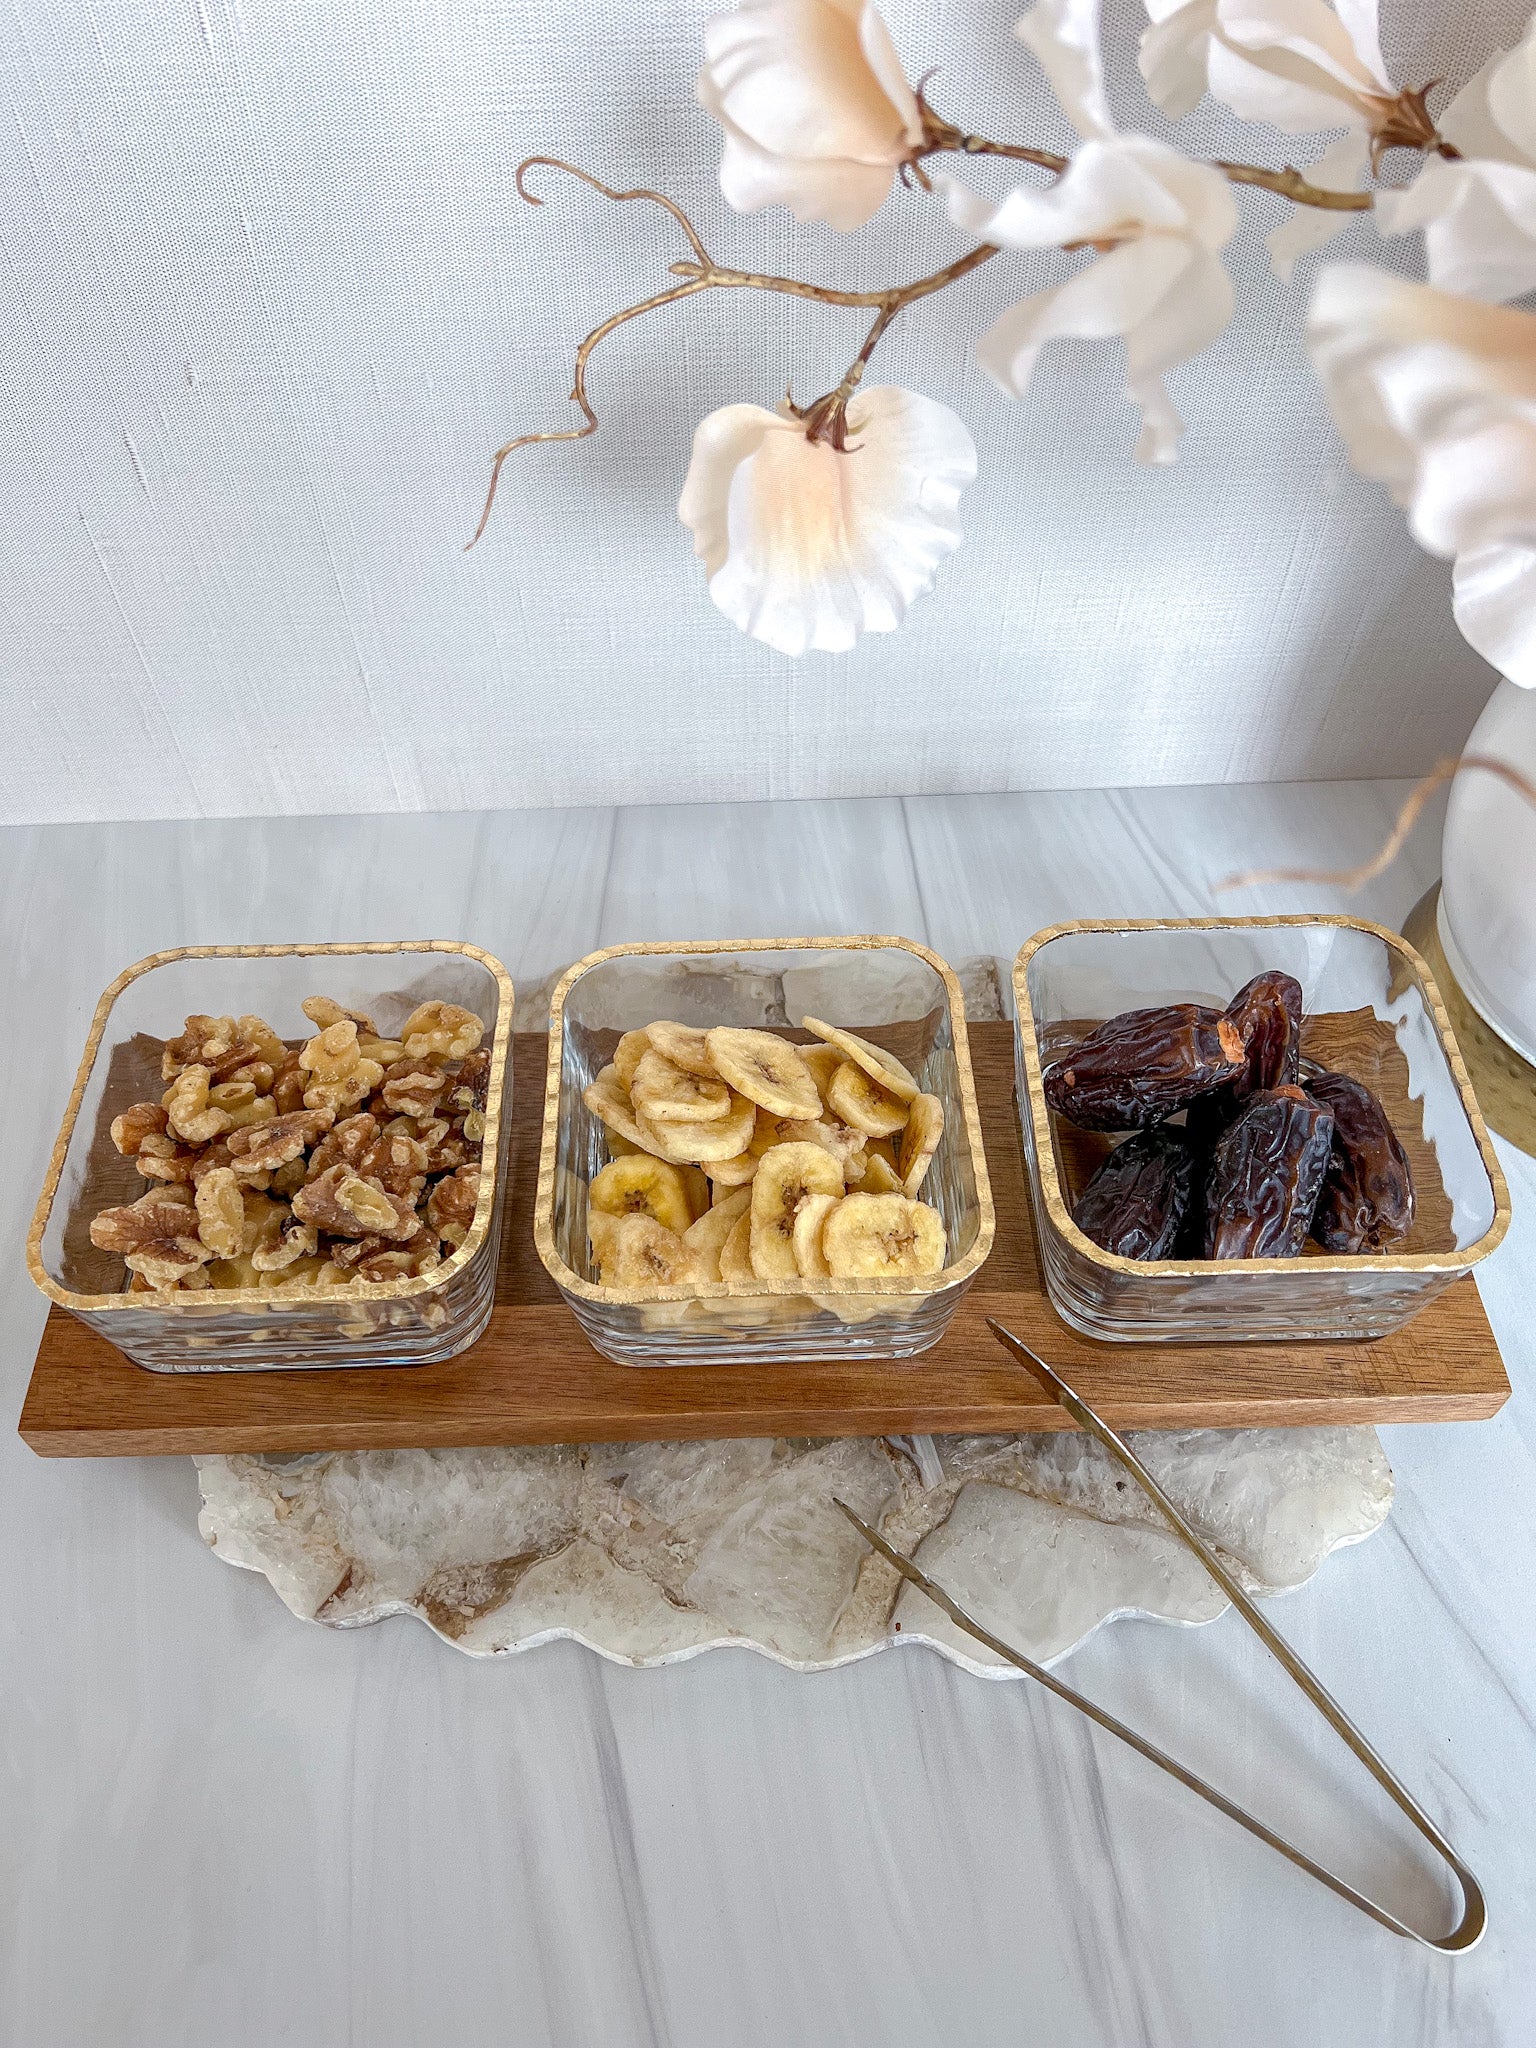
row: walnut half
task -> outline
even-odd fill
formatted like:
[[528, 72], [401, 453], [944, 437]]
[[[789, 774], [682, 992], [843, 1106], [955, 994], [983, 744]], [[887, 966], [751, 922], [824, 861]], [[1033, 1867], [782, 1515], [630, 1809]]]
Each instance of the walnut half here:
[[172, 1288], [187, 1274], [207, 1263], [212, 1254], [198, 1236], [198, 1210], [180, 1189], [155, 1189], [134, 1203], [101, 1212], [90, 1224], [91, 1241], [100, 1249], [121, 1254], [130, 1271], [141, 1275], [155, 1288]]
[[389, 1194], [376, 1180], [362, 1177], [344, 1162], [338, 1162], [294, 1195], [293, 1214], [320, 1229], [342, 1237], [359, 1237], [374, 1234], [398, 1242], [410, 1237], [420, 1225], [411, 1201]]

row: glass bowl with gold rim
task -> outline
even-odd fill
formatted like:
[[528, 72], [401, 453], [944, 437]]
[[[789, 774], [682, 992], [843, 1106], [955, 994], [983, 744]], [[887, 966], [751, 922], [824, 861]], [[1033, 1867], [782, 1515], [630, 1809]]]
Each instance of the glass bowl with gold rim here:
[[[1289, 917], [1069, 923], [1039, 932], [1020, 949], [1014, 968], [1017, 1098], [1044, 1280], [1055, 1310], [1075, 1329], [1101, 1340], [1178, 1342], [1369, 1338], [1390, 1334], [1496, 1248], [1509, 1226], [1509, 1196], [1441, 1001], [1425, 962], [1399, 935], [1350, 917]], [[1410, 1161], [1416, 1193], [1413, 1227], [1402, 1243], [1380, 1254], [1332, 1255], [1310, 1241], [1300, 1259], [1133, 1261], [1102, 1250], [1072, 1222], [1073, 1207], [1116, 1136], [1079, 1130], [1047, 1107], [1042, 1071], [1098, 1023], [1125, 1010], [1183, 1001], [1222, 1008], [1251, 977], [1270, 968], [1290, 973], [1304, 990], [1303, 1061], [1352, 1075], [1380, 1098]]]
[[[906, 939], [862, 936], [620, 945], [592, 954], [569, 969], [552, 998], [544, 1125], [535, 1213], [535, 1238], [540, 1257], [595, 1349], [617, 1362], [638, 1366], [914, 1356], [938, 1342], [993, 1242], [994, 1222], [959, 983], [940, 956]], [[938, 1210], [946, 1230], [946, 1264], [940, 1272], [921, 1279], [700, 1281], [640, 1291], [604, 1285], [597, 1276], [588, 1235], [587, 1187], [617, 1149], [582, 1093], [612, 1057], [621, 1034], [664, 1019], [700, 1028], [740, 1026], [773, 1030], [798, 1043], [809, 1039], [797, 1022], [806, 1013], [859, 1034], [895, 1054], [944, 1109], [944, 1133], [918, 1197]]]
[[[29, 1234], [28, 1267], [41, 1291], [149, 1370], [177, 1372], [423, 1364], [454, 1356], [482, 1334], [493, 1305], [510, 1129], [513, 987], [501, 963], [477, 947], [452, 941], [182, 948], [153, 955], [120, 973], [99, 1001]], [[161, 1050], [190, 1014], [259, 1014], [294, 1045], [313, 1032], [299, 1005], [317, 994], [366, 1012], [387, 1032], [425, 1000], [450, 1000], [480, 1017], [491, 1062], [477, 1207], [463, 1243], [423, 1275], [280, 1295], [271, 1286], [130, 1294], [122, 1258], [92, 1245], [88, 1226], [101, 1210], [134, 1201], [150, 1186], [111, 1142], [110, 1123], [128, 1105], [162, 1096]]]

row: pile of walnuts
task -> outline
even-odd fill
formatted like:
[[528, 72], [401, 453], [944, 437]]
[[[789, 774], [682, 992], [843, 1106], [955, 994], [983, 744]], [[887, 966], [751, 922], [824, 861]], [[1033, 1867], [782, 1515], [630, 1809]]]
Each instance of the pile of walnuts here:
[[135, 1293], [259, 1288], [285, 1296], [427, 1273], [464, 1242], [478, 1203], [490, 1055], [479, 1049], [484, 1027], [477, 1015], [451, 1003], [428, 1001], [412, 1011], [396, 1039], [382, 1039], [371, 1017], [321, 996], [301, 1004], [316, 1033], [301, 1044], [287, 1044], [260, 1016], [188, 1016], [184, 1032], [162, 1050], [163, 1098], [128, 1107], [111, 1124], [112, 1141], [152, 1186], [138, 1201], [98, 1213], [89, 1229], [94, 1245], [123, 1256]]

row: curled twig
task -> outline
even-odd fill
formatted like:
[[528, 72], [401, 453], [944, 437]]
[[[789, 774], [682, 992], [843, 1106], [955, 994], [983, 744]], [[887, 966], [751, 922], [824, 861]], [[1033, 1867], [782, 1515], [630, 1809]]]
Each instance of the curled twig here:
[[528, 190], [524, 181], [528, 170], [540, 166], [558, 169], [578, 179], [608, 199], [619, 203], [641, 200], [656, 204], [668, 212], [683, 230], [701, 264], [710, 268], [711, 260], [698, 232], [688, 215], [678, 204], [662, 193], [650, 188], [613, 189], [592, 174], [563, 160], [544, 156], [530, 156], [519, 165], [515, 180], [518, 193], [527, 203], [537, 206], [545, 203]]
[[[585, 391], [585, 372], [591, 353], [606, 336], [635, 317], [708, 288], [708, 278], [696, 278], [655, 295], [610, 317], [585, 337], [577, 349], [571, 401], [579, 406], [585, 415], [583, 425], [569, 429], [528, 433], [515, 438], [495, 452], [487, 494], [480, 519], [465, 551], [472, 549], [484, 532], [492, 510], [504, 461], [520, 448], [537, 443], [583, 439], [595, 432], [599, 422]], [[517, 192], [527, 203], [537, 206], [545, 203], [525, 186], [526, 172], [539, 165], [564, 171], [617, 203], [644, 199], [660, 206], [679, 224], [706, 271], [712, 261], [692, 221], [676, 203], [664, 195], [648, 188], [621, 190], [611, 188], [591, 174], [558, 158], [535, 156], [521, 162], [516, 173]]]
[[898, 311], [966, 275], [1000, 252], [991, 244], [981, 244], [938, 271], [910, 283], [864, 291], [844, 291], [787, 277], [748, 272], [715, 263], [691, 220], [678, 204], [652, 188], [615, 189], [589, 173], [560, 159], [535, 155], [522, 161], [516, 175], [517, 191], [528, 204], [544, 204], [524, 183], [528, 170], [541, 166], [564, 171], [613, 202], [648, 201], [662, 207], [682, 229], [694, 253], [694, 260], [682, 259], [668, 266], [683, 282], [612, 315], [584, 338], [577, 350], [571, 399], [584, 413], [583, 425], [569, 429], [528, 433], [511, 440], [494, 454], [489, 487], [480, 520], [465, 550], [473, 547], [485, 530], [493, 506], [503, 463], [516, 450], [536, 443], [584, 439], [596, 431], [599, 422], [586, 393], [585, 373], [592, 352], [609, 333], [640, 315], [709, 289], [749, 288], [778, 292], [841, 307], [874, 309], [878, 318], [841, 384], [802, 417], [814, 418], [812, 432], [841, 446], [843, 412], [873, 349]]
[[464, 551], [471, 549], [483, 534], [490, 517], [504, 461], [516, 450], [535, 443], [574, 440], [590, 437], [600, 424], [584, 389], [586, 367], [592, 351], [608, 334], [635, 317], [708, 288], [706, 280], [678, 285], [611, 316], [583, 340], [576, 353], [574, 382], [570, 400], [580, 406], [585, 416], [584, 424], [576, 428], [528, 433], [514, 439], [495, 452], [488, 490], [480, 520]]
[[1279, 882], [1298, 882], [1334, 886], [1354, 891], [1384, 873], [1398, 855], [1432, 795], [1462, 770], [1475, 769], [1494, 774], [1536, 808], [1536, 784], [1506, 761], [1475, 753], [1446, 758], [1416, 784], [1401, 808], [1389, 834], [1375, 854], [1354, 868], [1336, 870], [1285, 868], [1245, 871], [1215, 883], [1213, 893], [1219, 894], [1241, 888]]

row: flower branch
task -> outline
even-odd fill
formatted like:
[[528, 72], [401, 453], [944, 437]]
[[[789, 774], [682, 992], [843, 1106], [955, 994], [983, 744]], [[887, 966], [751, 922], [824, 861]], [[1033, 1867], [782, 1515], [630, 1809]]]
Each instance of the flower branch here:
[[649, 201], [663, 208], [679, 224], [695, 253], [695, 260], [679, 259], [668, 270], [685, 281], [612, 315], [584, 338], [577, 349], [571, 399], [586, 416], [579, 427], [519, 435], [495, 452], [485, 506], [466, 551], [480, 539], [490, 518], [504, 462], [516, 451], [532, 444], [588, 438], [600, 424], [587, 396], [585, 379], [588, 361], [598, 344], [628, 320], [711, 289], [754, 289], [790, 295], [832, 306], [875, 309], [877, 317], [856, 357], [838, 387], [796, 414], [806, 422], [809, 439], [825, 440], [841, 451], [845, 444], [847, 405], [875, 348], [896, 315], [907, 306], [965, 277], [1000, 251], [983, 243], [934, 273], [909, 283], [861, 291], [843, 290], [793, 278], [748, 271], [715, 263], [691, 219], [675, 201], [649, 188], [614, 189], [583, 169], [551, 156], [533, 156], [521, 163], [515, 179], [519, 195], [532, 206], [545, 203], [524, 183], [526, 172], [540, 166], [565, 171], [613, 202]]
[[[618, 189], [560, 158], [530, 156], [516, 173], [519, 196], [540, 205], [527, 180], [537, 167], [565, 172], [616, 204], [646, 201], [665, 210], [687, 243], [664, 288], [608, 316], [576, 348], [571, 399], [579, 425], [519, 435], [497, 451], [473, 546], [486, 529], [505, 460], [531, 443], [586, 439], [599, 425], [586, 385], [590, 357], [606, 337], [639, 316], [716, 289], [771, 292], [870, 315], [863, 340], [837, 385], [805, 404], [726, 405], [699, 425], [678, 511], [708, 572], [711, 599], [743, 630], [787, 653], [850, 647], [861, 632], [891, 630], [960, 540], [957, 505], [977, 466], [969, 434], [953, 413], [912, 391], [864, 387], [865, 370], [898, 314], [1006, 252], [1092, 253], [1055, 282], [1007, 306], [975, 344], [976, 361], [1011, 397], [1024, 398], [1044, 350], [1072, 341], [1123, 348], [1126, 394], [1142, 415], [1137, 459], [1160, 465], [1176, 460], [1182, 428], [1166, 379], [1217, 341], [1236, 305], [1225, 253], [1240, 223], [1236, 187], [1262, 188], [1289, 203], [1266, 239], [1279, 278], [1363, 214], [1386, 236], [1423, 234], [1428, 287], [1357, 264], [1326, 268], [1312, 300], [1307, 346], [1356, 468], [1387, 486], [1425, 548], [1454, 560], [1455, 617], [1471, 643], [1520, 683], [1536, 684], [1536, 425], [1536, 317], [1507, 305], [1536, 286], [1536, 17], [1516, 50], [1495, 52], [1437, 117], [1427, 110], [1432, 86], [1399, 88], [1383, 64], [1375, 0], [1148, 0], [1138, 64], [1153, 104], [1176, 122], [1209, 95], [1240, 117], [1296, 137], [1335, 136], [1305, 168], [1191, 158], [1171, 139], [1119, 129], [1112, 113], [1099, 37], [1099, 0], [1035, 0], [1015, 27], [1078, 138], [1070, 153], [974, 134], [937, 112], [907, 76], [874, 0], [743, 0], [707, 24], [696, 94], [721, 133], [720, 190], [740, 213], [776, 206], [848, 233], [870, 222], [899, 182], [933, 196], [970, 244], [963, 255], [918, 279], [855, 291], [717, 262], [682, 206], [653, 188]], [[995, 198], [973, 190], [942, 158], [1006, 160], [1042, 173]], [[1379, 183], [1384, 153], [1402, 147], [1421, 159], [1409, 184]]]
[[[1005, 143], [968, 133], [934, 115], [919, 96], [925, 115], [923, 147], [913, 153], [912, 163], [930, 155], [955, 153], [970, 156], [987, 156], [1027, 163], [1060, 176], [1067, 170], [1072, 159], [1062, 154], [1031, 145]], [[1368, 192], [1340, 192], [1317, 186], [1291, 165], [1279, 170], [1243, 163], [1217, 160], [1211, 165], [1231, 182], [1265, 189], [1295, 204], [1336, 211], [1370, 211], [1375, 196]], [[1437, 145], [1450, 155], [1457, 154], [1449, 145]]]
[[[779, 275], [753, 272], [716, 263], [683, 207], [653, 188], [614, 189], [590, 173], [561, 159], [536, 154], [520, 163], [516, 176], [518, 195], [531, 205], [545, 204], [524, 182], [526, 173], [537, 166], [564, 171], [616, 203], [644, 200], [664, 208], [680, 226], [696, 256], [675, 262], [668, 269], [686, 282], [612, 315], [582, 341], [576, 352], [572, 399], [586, 415], [581, 427], [520, 435], [495, 452], [485, 506], [466, 551], [482, 537], [492, 509], [502, 466], [511, 454], [530, 444], [588, 438], [599, 425], [585, 391], [585, 368], [592, 352], [603, 339], [633, 318], [709, 289], [753, 289], [780, 293], [841, 307], [878, 309], [878, 318], [840, 385], [801, 413], [813, 439], [824, 438], [843, 448], [847, 405], [879, 340], [901, 309], [962, 279], [1001, 251], [984, 242], [940, 270], [908, 284], [851, 292]], [[924, 143], [907, 160], [915, 166], [924, 156], [947, 153], [994, 156], [1027, 163], [1061, 176], [1072, 160], [1059, 153], [1028, 145], [1001, 143], [967, 133], [933, 115], [922, 98]], [[1293, 167], [1279, 170], [1220, 160], [1211, 166], [1231, 182], [1264, 188], [1296, 204], [1334, 211], [1367, 211], [1375, 202], [1370, 192], [1335, 192], [1311, 184]]]
[[1370, 211], [1375, 203], [1375, 195], [1369, 191], [1335, 191], [1312, 184], [1293, 167], [1271, 170], [1240, 163], [1217, 160], [1212, 166], [1231, 182], [1267, 190], [1296, 204], [1326, 211]]

